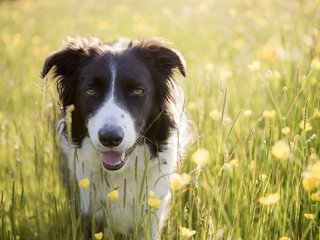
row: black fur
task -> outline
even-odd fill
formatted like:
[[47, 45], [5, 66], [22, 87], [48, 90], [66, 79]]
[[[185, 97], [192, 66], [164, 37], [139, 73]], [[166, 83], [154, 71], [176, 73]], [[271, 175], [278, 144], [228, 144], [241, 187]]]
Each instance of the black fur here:
[[[57, 87], [62, 105], [62, 113], [64, 116], [67, 106], [74, 105], [75, 109], [72, 113], [72, 140], [74, 144], [81, 145], [83, 139], [87, 134], [86, 122], [103, 101], [105, 94], [109, 88], [108, 77], [110, 74], [105, 66], [111, 61], [115, 61], [119, 67], [117, 71], [119, 78], [118, 88], [122, 106], [127, 109], [135, 119], [137, 131], [144, 136], [143, 138], [149, 146], [152, 153], [155, 155], [162, 150], [162, 147], [170, 135], [171, 131], [176, 128], [176, 124], [169, 106], [170, 101], [174, 102], [173, 85], [174, 77], [173, 79], [174, 70], [178, 69], [183, 76], [185, 76], [185, 67], [182, 59], [177, 52], [167, 47], [162, 41], [156, 40], [141, 40], [125, 41], [120, 45], [125, 46], [123, 50], [119, 51], [112, 51], [111, 48], [115, 45], [119, 45], [119, 41], [109, 45], [102, 45], [97, 39], [85, 39], [79, 38], [69, 40], [63, 49], [52, 54], [48, 57], [43, 67], [42, 75], [43, 79], [49, 72], [54, 67], [53, 77], [57, 79]], [[142, 98], [136, 99], [130, 98], [125, 95], [126, 88], [130, 88], [137, 81], [148, 89], [149, 94]], [[84, 87], [90, 85], [95, 85], [100, 93], [91, 101], [84, 100], [81, 96]]]

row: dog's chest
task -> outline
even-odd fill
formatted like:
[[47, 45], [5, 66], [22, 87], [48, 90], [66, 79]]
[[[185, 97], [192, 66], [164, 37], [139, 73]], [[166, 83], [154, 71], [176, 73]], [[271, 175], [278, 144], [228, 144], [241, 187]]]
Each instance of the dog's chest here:
[[[135, 231], [135, 227], [141, 225], [147, 214], [147, 200], [150, 195], [149, 192], [153, 191], [156, 195], [164, 204], [157, 212], [158, 217], [164, 213], [166, 207], [165, 203], [169, 193], [169, 174], [173, 172], [176, 164], [176, 151], [168, 151], [162, 154], [156, 159], [151, 160], [145, 147], [141, 146], [136, 147], [132, 155], [133, 157], [127, 160], [127, 167], [122, 171], [115, 173], [106, 172], [102, 169], [100, 160], [92, 146], [89, 139], [85, 139], [81, 148], [71, 148], [66, 144], [66, 140], [62, 138], [62, 144], [63, 150], [68, 156], [69, 168], [71, 176], [76, 175], [78, 181], [85, 178], [90, 178], [90, 188], [80, 188], [80, 193], [81, 211], [86, 214], [93, 213], [97, 219], [102, 219], [104, 215], [106, 223], [113, 230], [117, 232], [126, 234]], [[115, 199], [110, 199], [107, 194], [115, 190], [119, 196]]]

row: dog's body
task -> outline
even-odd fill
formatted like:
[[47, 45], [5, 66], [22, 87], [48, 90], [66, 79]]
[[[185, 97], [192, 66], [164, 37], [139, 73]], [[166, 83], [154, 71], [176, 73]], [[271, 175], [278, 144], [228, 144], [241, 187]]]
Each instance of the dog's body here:
[[[105, 45], [100, 44], [97, 40], [73, 39], [68, 42], [65, 48], [49, 56], [44, 66], [43, 76], [47, 75], [51, 68], [55, 67], [54, 77], [58, 77], [58, 88], [64, 116], [60, 122], [58, 129], [60, 135], [62, 149], [68, 160], [69, 176], [75, 176], [78, 181], [85, 178], [90, 178], [90, 188], [80, 188], [81, 212], [86, 215], [93, 214], [98, 221], [105, 219], [105, 226], [114, 232], [130, 236], [141, 236], [147, 234], [153, 239], [157, 239], [159, 232], [167, 214], [167, 206], [170, 199], [169, 177], [176, 169], [179, 157], [187, 141], [181, 139], [188, 131], [187, 120], [183, 111], [184, 95], [177, 86], [173, 78], [173, 72], [176, 68], [185, 76], [185, 68], [183, 59], [177, 52], [167, 47], [161, 41], [133, 41], [123, 40]], [[159, 209], [151, 211], [147, 203], [150, 191], [154, 191], [155, 196], [161, 200]], [[68, 127], [65, 120], [66, 107], [73, 104], [74, 110], [71, 115], [71, 141], [67, 140]], [[107, 199], [107, 194], [116, 189], [120, 197], [116, 200]], [[151, 230], [149, 235], [147, 230], [148, 223]]]

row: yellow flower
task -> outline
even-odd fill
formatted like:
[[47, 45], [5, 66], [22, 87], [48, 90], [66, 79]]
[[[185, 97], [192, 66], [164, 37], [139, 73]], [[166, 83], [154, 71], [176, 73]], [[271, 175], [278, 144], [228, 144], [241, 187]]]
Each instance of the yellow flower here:
[[274, 144], [271, 150], [272, 155], [276, 158], [280, 160], [287, 160], [289, 158], [290, 152], [290, 148], [288, 144], [283, 140], [281, 140]]
[[263, 57], [268, 60], [272, 60], [271, 61], [276, 59], [277, 57], [277, 53], [275, 47], [271, 45], [266, 45], [262, 47], [261, 52], [262, 57]]
[[267, 175], [262, 173], [263, 174], [259, 174], [259, 179], [263, 182], [267, 179]]
[[320, 70], [320, 59], [317, 57], [315, 58], [311, 61], [311, 65], [310, 65], [312, 70], [316, 71], [319, 70]]
[[153, 208], [156, 209], [158, 209], [160, 205], [161, 201], [155, 194], [153, 191], [150, 191], [150, 197], [148, 199], [148, 205]]
[[281, 73], [279, 71], [275, 70], [271, 71], [270, 69], [269, 72], [268, 70], [265, 77], [269, 80], [273, 81], [275, 84], [279, 84], [278, 83], [281, 78]]
[[118, 199], [119, 197], [119, 191], [116, 189], [112, 191], [107, 194], [107, 198], [114, 201]]
[[316, 217], [316, 215], [311, 213], [305, 213], [304, 216], [305, 218], [310, 219], [315, 219]]
[[244, 39], [240, 38], [239, 38], [234, 41], [233, 46], [237, 51], [240, 51], [245, 47], [246, 43]]
[[313, 75], [310, 79], [310, 81], [312, 85], [316, 85], [317, 83], [317, 77], [316, 79]]
[[289, 134], [291, 129], [289, 127], [285, 127], [281, 129], [281, 132], [286, 135]]
[[276, 115], [277, 114], [275, 110], [269, 110], [271, 111], [265, 110], [263, 113], [263, 117], [266, 118], [274, 118]]
[[265, 197], [260, 197], [258, 200], [260, 204], [265, 205], [271, 205], [277, 203], [280, 199], [280, 195], [277, 191], [277, 193], [274, 193], [269, 195]]
[[210, 118], [211, 118], [216, 121], [219, 121], [221, 118], [221, 113], [217, 110], [216, 109], [212, 110], [209, 114]]
[[308, 122], [304, 123], [306, 122], [302, 121], [299, 123], [299, 126], [302, 130], [307, 132], [308, 131], [312, 130], [312, 125]]
[[237, 159], [233, 159], [229, 161], [229, 164], [233, 167], [238, 167], [239, 160]]
[[243, 113], [244, 116], [251, 116], [252, 115], [252, 111], [250, 110], [244, 110]]
[[85, 179], [81, 179], [79, 182], [79, 187], [82, 188], [88, 188], [90, 186], [90, 182], [89, 178], [83, 178]]
[[32, 37], [32, 42], [34, 45], [38, 45], [40, 42], [40, 37], [36, 35], [37, 36]]
[[237, 16], [238, 13], [236, 9], [232, 8], [231, 7], [228, 11], [228, 14], [233, 17], [236, 16]]
[[95, 239], [100, 240], [103, 238], [103, 233], [101, 232], [94, 234]]
[[232, 78], [232, 73], [233, 75], [232, 71], [228, 70], [224, 70], [222, 71], [221, 71], [219, 75], [220, 79], [224, 80], [225, 81], [229, 79], [231, 76]]
[[[320, 43], [319, 41], [316, 45], [315, 50], [318, 55], [320, 55]], [[315, 2], [319, 3], [319, 1], [315, 0]]]
[[188, 109], [192, 110], [197, 109], [197, 104], [194, 102], [189, 102], [187, 106]]
[[319, 161], [314, 164], [313, 165], [311, 169], [311, 176], [316, 179], [319, 180], [320, 180], [320, 161]]
[[254, 71], [258, 71], [260, 69], [260, 65], [261, 65], [259, 61], [253, 61], [252, 63], [248, 65], [249, 69], [254, 72]]
[[191, 180], [191, 176], [189, 174], [185, 173], [182, 174], [182, 175], [175, 173], [170, 176], [170, 188], [174, 191], [180, 190], [185, 186], [189, 184]]
[[304, 186], [305, 191], [309, 192], [313, 190], [316, 187], [317, 183], [317, 179], [316, 179], [312, 177], [307, 175], [308, 176], [304, 176], [302, 180], [303, 188]]
[[319, 108], [315, 108], [313, 114], [314, 117], [316, 118], [320, 118], [320, 112]]
[[311, 194], [310, 199], [313, 201], [320, 201], [320, 192], [316, 192], [316, 193]]
[[196, 234], [196, 231], [195, 230], [191, 230], [187, 228], [180, 226], [179, 228], [180, 232], [179, 230], [181, 236], [184, 237], [188, 238]]
[[193, 162], [195, 162], [198, 166], [203, 167], [208, 163], [210, 156], [209, 151], [203, 148], [198, 149], [196, 152], [193, 153], [191, 157]]
[[291, 238], [284, 236], [279, 239], [280, 240], [291, 240]]

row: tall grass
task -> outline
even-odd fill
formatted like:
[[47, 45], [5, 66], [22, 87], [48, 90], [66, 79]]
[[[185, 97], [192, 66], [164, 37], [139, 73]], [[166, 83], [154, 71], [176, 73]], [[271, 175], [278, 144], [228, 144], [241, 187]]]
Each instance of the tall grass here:
[[[318, 0], [301, 1], [277, 0], [192, 1], [136, 1], [132, 0], [118, 1], [73, 1], [22, 1], [0, 1], [0, 191], [0, 239], [83, 239], [83, 228], [76, 213], [78, 203], [68, 200], [59, 171], [62, 160], [54, 127], [59, 115], [58, 101], [53, 81], [44, 82], [38, 77], [43, 62], [48, 53], [60, 47], [65, 36], [95, 36], [107, 41], [123, 36], [135, 38], [161, 36], [170, 40], [184, 55], [188, 64], [188, 78], [178, 80], [185, 90], [187, 98], [186, 107], [196, 133], [195, 143], [186, 157], [178, 173], [189, 173], [192, 179], [189, 185], [178, 191], [174, 191], [170, 215], [161, 239], [184, 239], [180, 226], [197, 231], [192, 239], [279, 239], [284, 236], [293, 239], [320, 239], [320, 204], [316, 194], [319, 190], [319, 180], [314, 187], [305, 179], [308, 172], [319, 161], [320, 91], [320, 76], [318, 67], [311, 68], [311, 60], [320, 56], [320, 4]], [[192, 154], [199, 149], [206, 149], [210, 154], [208, 164], [201, 168], [192, 161]], [[277, 152], [290, 148], [289, 158], [280, 159]], [[281, 139], [284, 145], [276, 145]]]

